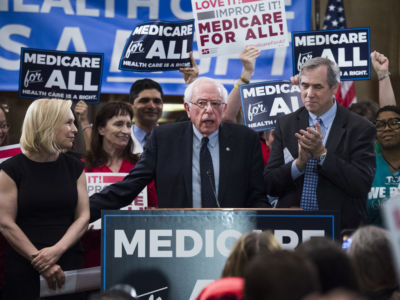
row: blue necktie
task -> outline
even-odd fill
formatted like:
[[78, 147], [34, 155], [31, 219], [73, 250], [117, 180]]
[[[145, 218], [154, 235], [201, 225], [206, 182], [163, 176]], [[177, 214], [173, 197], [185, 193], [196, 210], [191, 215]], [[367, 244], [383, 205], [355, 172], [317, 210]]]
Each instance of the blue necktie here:
[[[300, 203], [300, 207], [306, 211], [315, 211], [319, 209], [318, 204], [316, 192], [317, 187], [318, 183], [318, 176], [317, 169], [318, 161], [316, 158], [312, 158], [307, 161], [305, 171], [304, 180], [302, 194]], [[317, 121], [321, 124], [321, 132], [322, 130], [323, 124], [321, 119], [317, 117]]]
[[208, 137], [203, 137], [201, 142], [200, 157], [200, 166], [201, 188], [201, 200], [203, 208], [210, 208], [217, 207], [217, 204], [215, 188], [215, 183], [213, 167], [212, 159], [211, 155], [207, 146], [209, 141]]

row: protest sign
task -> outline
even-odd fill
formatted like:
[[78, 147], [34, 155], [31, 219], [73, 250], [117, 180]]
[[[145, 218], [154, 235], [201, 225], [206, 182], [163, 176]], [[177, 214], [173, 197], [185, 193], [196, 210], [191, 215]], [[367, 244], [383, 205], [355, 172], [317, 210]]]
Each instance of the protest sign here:
[[[103, 190], [103, 188], [116, 182], [122, 181], [123, 179], [129, 173], [114, 173], [86, 172], [87, 187], [89, 196], [90, 196]], [[139, 195], [134, 199], [133, 199], [132, 203], [124, 207], [120, 210], [141, 210], [145, 209], [148, 205], [147, 190], [146, 186]], [[100, 219], [92, 223], [94, 229], [101, 229], [101, 223]]]
[[[101, 92], [108, 93], [127, 94], [133, 82], [138, 79], [150, 78], [158, 82], [162, 87], [164, 95], [183, 95], [186, 86], [182, 75], [179, 71], [156, 72], [146, 73], [121, 71], [119, 67], [120, 61], [126, 42], [130, 36], [133, 28], [140, 24], [157, 20], [162, 20], [174, 22], [193, 19], [192, 2], [187, 0], [105, 1], [88, 0], [84, 1], [19, 1], [18, 5], [13, 5], [11, 1], [0, 1], [0, 22], [1, 37], [0, 42], [0, 91], [18, 91], [20, 60], [21, 47], [41, 49], [51, 49], [61, 51], [88, 52], [104, 53], [104, 59]], [[277, 49], [263, 50], [257, 60], [257, 66], [252, 77], [252, 81], [263, 81], [267, 78], [273, 80], [284, 80], [290, 77], [292, 73], [292, 59], [291, 46]], [[200, 70], [200, 75], [219, 79], [230, 90], [242, 69], [242, 65], [238, 54], [227, 55], [210, 58], [198, 56], [196, 39], [193, 46], [193, 52]], [[310, 30], [311, 26], [312, 0], [297, 0], [295, 1], [285, 1], [285, 9], [288, 31], [303, 31]]]
[[103, 58], [103, 54], [54, 51], [37, 49], [21, 48], [21, 61], [19, 83], [19, 96], [26, 98], [55, 98], [78, 101], [83, 100], [88, 103], [99, 103], [100, 99]]
[[165, 22], [161, 21], [155, 22], [149, 22], [139, 25], [134, 29], [125, 46], [121, 59], [119, 69], [123, 70], [143, 72], [160, 71], [176, 70], [182, 67], [191, 67], [191, 62], [189, 54], [192, 50], [193, 36], [193, 20], [181, 22]]
[[293, 85], [289, 82], [285, 81], [269, 81], [265, 82], [254, 83], [240, 86], [240, 90], [242, 109], [245, 125], [256, 131], [261, 131], [275, 128], [276, 121], [280, 116], [288, 114], [295, 111], [303, 105], [300, 94], [300, 90], [298, 85]]
[[260, 49], [269, 49], [288, 46], [288, 38], [284, 0], [192, 0], [192, 6], [196, 24], [197, 45], [199, 52], [202, 56], [208, 57], [236, 53], [240, 53], [246, 45], [254, 45]]
[[350, 29], [330, 30], [320, 31], [298, 32], [293, 32], [293, 40], [292, 44], [293, 50], [293, 74], [297, 74], [300, 70], [301, 66], [308, 60], [314, 57], [324, 57], [336, 62], [340, 69], [340, 74], [341, 80], [357, 80], [370, 79], [370, 45], [369, 28], [352, 28]]
[[22, 152], [19, 144], [16, 144], [12, 145], [4, 146], [0, 147], [0, 163]]

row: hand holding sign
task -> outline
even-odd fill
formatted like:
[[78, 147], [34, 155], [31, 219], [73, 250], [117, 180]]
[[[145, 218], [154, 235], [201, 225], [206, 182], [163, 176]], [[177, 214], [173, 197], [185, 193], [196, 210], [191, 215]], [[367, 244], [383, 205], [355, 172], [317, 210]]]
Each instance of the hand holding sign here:
[[191, 83], [198, 77], [199, 73], [199, 69], [193, 55], [193, 52], [190, 52], [190, 58], [192, 66], [193, 67], [179, 68], [179, 72], [183, 73], [185, 84], [188, 85]]
[[88, 117], [88, 106], [85, 102], [81, 100], [76, 105], [74, 111], [77, 116], [78, 121], [82, 126], [86, 124], [89, 124]]
[[253, 46], [247, 46], [242, 52], [240, 55], [240, 59], [242, 63], [243, 66], [242, 77], [249, 80], [253, 74], [254, 72], [256, 59], [258, 58], [261, 52], [257, 47]]

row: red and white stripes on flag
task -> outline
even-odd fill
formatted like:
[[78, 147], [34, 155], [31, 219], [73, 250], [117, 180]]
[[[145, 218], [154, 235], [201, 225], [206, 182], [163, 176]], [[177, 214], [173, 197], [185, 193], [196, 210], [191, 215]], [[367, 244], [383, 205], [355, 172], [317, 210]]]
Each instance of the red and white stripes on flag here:
[[354, 82], [352, 81], [341, 81], [338, 89], [335, 96], [338, 103], [343, 106], [345, 107], [349, 107], [353, 103], [357, 102], [357, 99], [355, 93], [355, 89]]
[[[327, 6], [324, 19], [323, 30], [341, 29], [346, 28], [346, 22], [344, 8], [343, 4], [343, 0], [329, 0]], [[352, 103], [356, 102], [355, 86], [353, 81], [342, 81], [335, 96], [338, 103], [345, 107], [349, 107]]]

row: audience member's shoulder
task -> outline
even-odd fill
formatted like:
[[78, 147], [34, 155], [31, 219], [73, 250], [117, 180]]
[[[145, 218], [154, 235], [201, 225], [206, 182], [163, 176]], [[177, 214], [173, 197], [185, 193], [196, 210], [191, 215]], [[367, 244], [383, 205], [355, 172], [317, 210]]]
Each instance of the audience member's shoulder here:
[[24, 155], [21, 153], [9, 158], [1, 163], [0, 164], [0, 170], [1, 170], [3, 166], [12, 166], [17, 164], [21, 162], [22, 159], [24, 159]]

